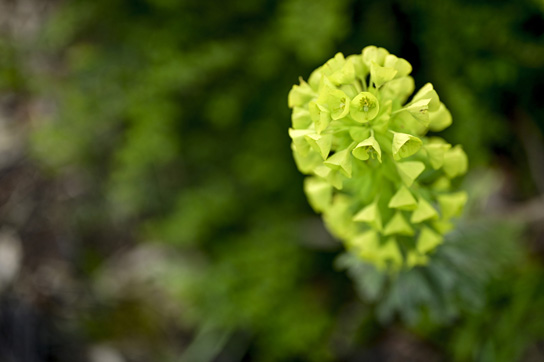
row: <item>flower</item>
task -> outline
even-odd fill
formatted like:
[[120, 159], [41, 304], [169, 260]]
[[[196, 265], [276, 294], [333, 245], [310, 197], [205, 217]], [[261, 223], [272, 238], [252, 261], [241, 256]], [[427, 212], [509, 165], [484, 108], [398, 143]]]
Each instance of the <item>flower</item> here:
[[363, 48], [361, 53], [345, 57], [340, 52], [312, 73], [307, 82], [301, 79], [299, 85], [294, 85], [289, 94], [288, 104], [292, 111], [292, 127], [289, 131], [295, 161], [300, 171], [308, 176], [303, 184], [310, 204], [316, 212], [322, 213], [327, 227], [334, 236], [341, 240], [349, 251], [379, 268], [394, 271], [426, 263], [435, 248], [443, 242], [444, 235], [452, 229], [451, 219], [460, 215], [467, 200], [466, 192], [453, 190], [451, 180], [466, 173], [469, 160], [460, 145], [453, 147], [440, 137], [426, 137], [428, 130], [440, 131], [452, 124], [452, 117], [431, 84], [427, 83], [410, 99], [415, 87], [409, 62], [375, 46]]

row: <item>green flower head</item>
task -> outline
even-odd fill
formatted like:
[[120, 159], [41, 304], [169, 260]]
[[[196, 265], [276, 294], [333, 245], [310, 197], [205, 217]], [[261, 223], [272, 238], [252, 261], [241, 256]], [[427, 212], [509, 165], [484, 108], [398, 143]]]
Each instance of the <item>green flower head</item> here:
[[468, 158], [460, 145], [454, 147], [438, 137], [425, 137], [428, 131], [438, 132], [452, 124], [451, 114], [442, 102], [432, 84], [427, 83], [411, 97], [415, 89], [409, 62], [375, 46], [368, 46], [361, 53], [345, 57], [341, 52], [313, 72], [306, 83], [303, 79], [289, 93], [288, 104], [292, 111], [292, 126], [289, 131], [295, 161], [300, 171], [308, 176], [304, 186], [309, 202], [316, 212], [322, 213], [327, 227], [332, 234], [343, 242], [349, 252], [381, 269], [393, 272], [425, 263], [453, 226], [452, 219], [460, 216], [467, 199], [466, 192], [453, 190], [451, 181], [467, 172]]

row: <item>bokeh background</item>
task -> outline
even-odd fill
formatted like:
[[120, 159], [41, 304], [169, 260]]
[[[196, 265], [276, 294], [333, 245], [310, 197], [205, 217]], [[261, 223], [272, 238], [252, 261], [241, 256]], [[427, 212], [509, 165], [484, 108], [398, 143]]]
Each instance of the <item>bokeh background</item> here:
[[[540, 0], [485, 1], [481, 0], [402, 1], [398, 0], [234, 0], [229, 2], [182, 0], [0, 0], [0, 361], [27, 362], [382, 361], [544, 361], [544, 2]], [[302, 190], [303, 177], [293, 163], [287, 132], [291, 120], [286, 97], [292, 85], [340, 51], [349, 56], [368, 45], [381, 46], [413, 63], [416, 88], [430, 81], [453, 114], [454, 124], [442, 134], [451, 144], [462, 143], [470, 159], [470, 171], [463, 183], [472, 198], [465, 216], [429, 266], [390, 279], [346, 257], [308, 205]]]

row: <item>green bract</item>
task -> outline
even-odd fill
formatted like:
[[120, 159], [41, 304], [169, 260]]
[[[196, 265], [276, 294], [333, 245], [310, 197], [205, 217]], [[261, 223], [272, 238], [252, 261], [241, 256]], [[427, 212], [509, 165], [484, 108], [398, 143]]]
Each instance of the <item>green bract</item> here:
[[410, 62], [389, 53], [384, 49], [371, 46], [364, 48], [361, 54], [345, 57], [340, 53], [313, 72], [307, 83], [301, 79], [299, 85], [293, 86], [288, 98], [289, 107], [293, 109], [292, 127], [289, 131], [295, 160], [300, 171], [308, 175], [304, 188], [310, 203], [316, 212], [322, 213], [329, 231], [342, 241], [350, 252], [382, 269], [393, 271], [426, 263], [431, 252], [443, 242], [444, 234], [452, 229], [451, 219], [460, 215], [467, 200], [466, 192], [451, 190], [451, 180], [466, 173], [469, 161], [460, 145], [454, 147], [438, 137], [426, 138], [427, 130], [440, 131], [449, 126], [452, 121], [450, 113], [441, 101], [432, 84], [427, 83], [410, 99], [414, 89]]

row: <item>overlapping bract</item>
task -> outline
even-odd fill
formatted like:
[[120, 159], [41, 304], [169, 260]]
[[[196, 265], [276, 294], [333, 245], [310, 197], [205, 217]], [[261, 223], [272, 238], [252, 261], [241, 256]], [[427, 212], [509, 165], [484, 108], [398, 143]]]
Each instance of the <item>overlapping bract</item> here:
[[304, 187], [310, 203], [316, 212], [322, 213], [327, 227], [351, 252], [383, 269], [396, 270], [426, 263], [428, 255], [442, 242], [444, 234], [452, 229], [451, 219], [460, 214], [467, 199], [466, 192], [452, 192], [450, 180], [465, 173], [467, 169], [467, 157], [460, 145], [453, 147], [439, 137], [424, 137], [428, 131], [441, 131], [452, 123], [451, 115], [430, 83], [426, 84], [408, 101], [415, 88], [410, 63], [389, 53], [386, 49], [368, 46], [359, 54], [346, 57], [339, 53], [313, 72], [306, 83], [302, 78], [299, 85], [294, 85], [288, 96], [289, 107], [293, 109], [290, 134], [294, 157], [299, 170], [307, 176]]

